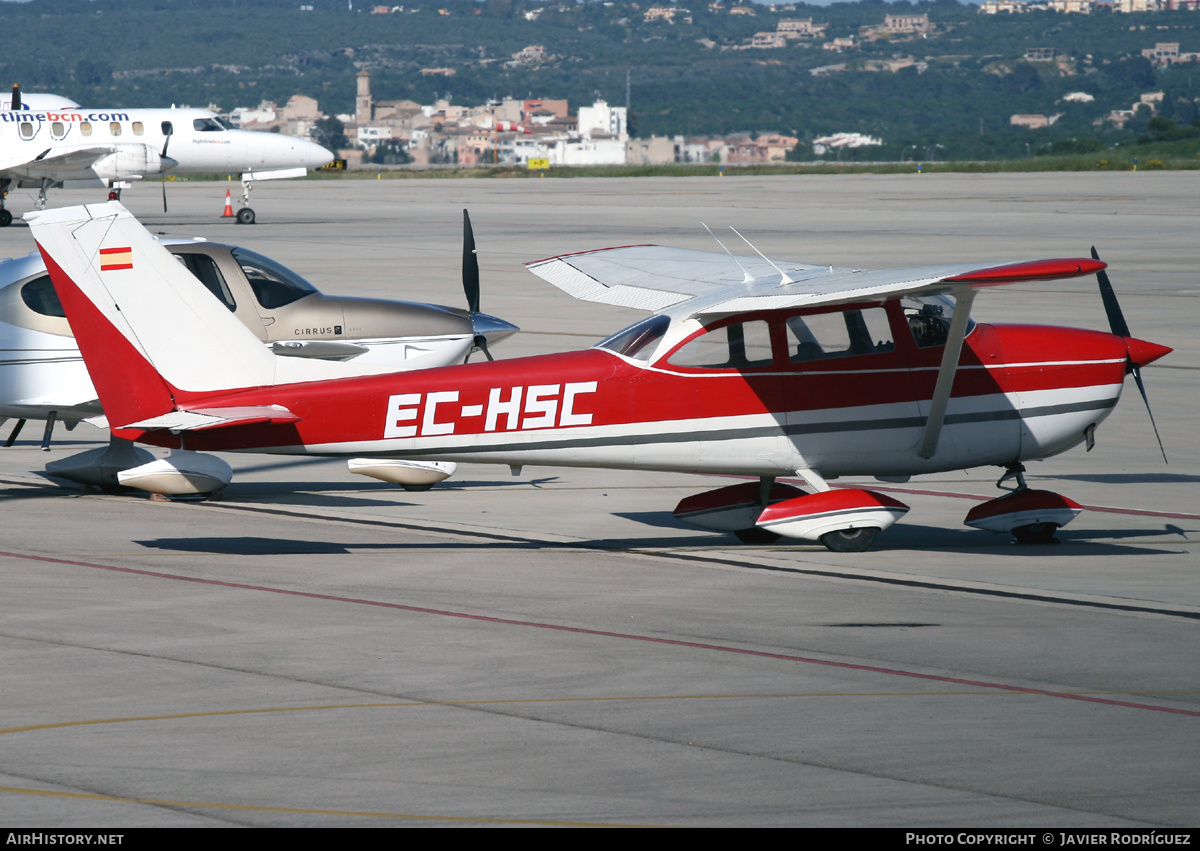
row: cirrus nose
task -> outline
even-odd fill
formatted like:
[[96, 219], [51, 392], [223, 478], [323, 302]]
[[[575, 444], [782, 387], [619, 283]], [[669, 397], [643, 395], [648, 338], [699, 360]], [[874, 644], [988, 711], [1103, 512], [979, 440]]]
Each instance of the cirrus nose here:
[[1143, 367], [1172, 352], [1172, 348], [1164, 346], [1151, 342], [1130, 337], [1124, 337], [1127, 349], [1129, 361], [1134, 366]]

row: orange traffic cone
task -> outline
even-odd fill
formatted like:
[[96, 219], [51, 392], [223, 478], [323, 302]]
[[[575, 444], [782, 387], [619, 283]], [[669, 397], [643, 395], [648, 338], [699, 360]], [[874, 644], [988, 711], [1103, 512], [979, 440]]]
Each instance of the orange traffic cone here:
[[222, 217], [234, 217], [231, 201], [231, 195], [230, 190], [227, 190], [226, 195], [224, 210]]

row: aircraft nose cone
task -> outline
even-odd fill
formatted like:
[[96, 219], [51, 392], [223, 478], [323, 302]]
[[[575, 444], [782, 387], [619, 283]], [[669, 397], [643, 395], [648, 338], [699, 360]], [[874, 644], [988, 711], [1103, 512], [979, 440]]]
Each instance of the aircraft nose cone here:
[[318, 168], [325, 165], [335, 159], [334, 153], [320, 145], [307, 140], [298, 139], [298, 154], [307, 168]]
[[471, 316], [473, 333], [477, 336], [482, 334], [487, 340], [489, 345], [505, 339], [520, 330], [519, 327], [499, 318], [485, 314], [478, 313]]
[[280, 134], [274, 134], [255, 132], [256, 141], [260, 147], [260, 163], [271, 163], [271, 168], [289, 168], [300, 167], [312, 169], [325, 165], [334, 159], [334, 154], [320, 145], [302, 138]]
[[1155, 343], [1126, 336], [1125, 340], [1130, 362], [1139, 367], [1143, 367], [1172, 352], [1172, 348], [1160, 345]]

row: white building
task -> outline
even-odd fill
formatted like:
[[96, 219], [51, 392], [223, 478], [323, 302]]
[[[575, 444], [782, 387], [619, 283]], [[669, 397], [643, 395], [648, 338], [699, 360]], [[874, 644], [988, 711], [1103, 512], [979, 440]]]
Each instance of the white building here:
[[578, 131], [580, 136], [587, 139], [597, 136], [605, 136], [616, 137], [623, 142], [627, 137], [627, 110], [623, 107], [610, 107], [604, 100], [598, 100], [590, 107], [580, 107], [578, 111]]

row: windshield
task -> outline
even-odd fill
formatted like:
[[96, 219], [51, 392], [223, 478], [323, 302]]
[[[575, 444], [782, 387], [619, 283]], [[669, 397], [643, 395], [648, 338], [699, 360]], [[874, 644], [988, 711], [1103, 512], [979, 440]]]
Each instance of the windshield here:
[[233, 248], [231, 253], [243, 270], [258, 302], [264, 309], [274, 309], [282, 307], [308, 295], [318, 292], [315, 287], [292, 271], [274, 261], [248, 250], [241, 248]]
[[658, 315], [641, 321], [597, 343], [595, 347], [605, 349], [629, 357], [636, 357], [639, 352], [645, 352], [645, 357], [649, 357], [653, 352], [654, 345], [664, 336], [670, 324], [669, 317]]
[[232, 129], [232, 126], [218, 117], [214, 116], [210, 117], [193, 119], [193, 127], [195, 131], [204, 132], [217, 132]]
[[22, 286], [21, 293], [22, 300], [30, 309], [39, 314], [51, 317], [65, 317], [65, 313], [56, 292], [48, 275], [43, 275], [31, 280]]

